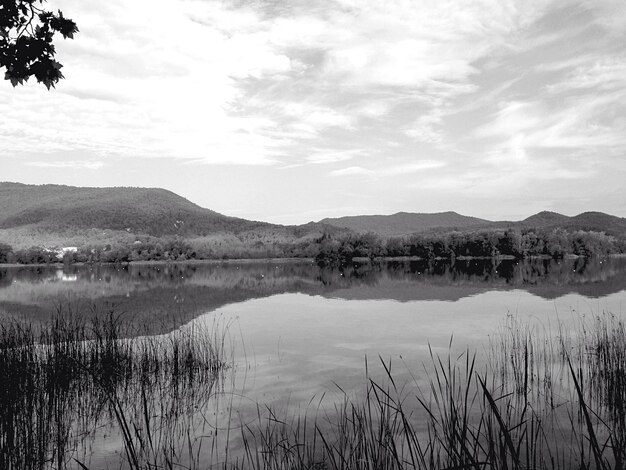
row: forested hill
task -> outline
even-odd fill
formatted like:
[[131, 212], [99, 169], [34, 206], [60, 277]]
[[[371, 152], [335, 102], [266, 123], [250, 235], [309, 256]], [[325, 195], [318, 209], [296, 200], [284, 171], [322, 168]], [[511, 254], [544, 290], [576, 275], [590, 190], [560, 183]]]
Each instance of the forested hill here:
[[450, 211], [439, 213], [413, 213], [401, 212], [391, 215], [373, 215], [351, 216], [336, 218], [326, 218], [319, 222], [338, 227], [350, 229], [359, 232], [373, 232], [383, 236], [396, 236], [422, 232], [438, 228], [450, 228], [465, 229], [488, 225], [491, 221], [463, 215]]
[[[571, 217], [553, 212], [541, 212], [520, 221], [493, 221], [461, 215], [455, 212], [427, 213], [413, 213], [401, 212], [391, 215], [350, 216], [324, 219], [320, 222], [296, 226], [283, 226], [231, 217], [203, 208], [172, 192], [163, 189], [118, 187], [112, 188], [90, 188], [55, 185], [34, 185], [0, 182], [0, 230], [27, 228], [40, 234], [81, 232], [90, 229], [102, 229], [135, 234], [143, 234], [159, 237], [177, 235], [189, 237], [226, 233], [246, 238], [257, 237], [262, 233], [265, 241], [284, 242], [305, 237], [320, 236], [324, 233], [334, 235], [351, 231], [361, 233], [372, 232], [384, 238], [430, 232], [523, 229], [551, 230], [561, 228], [570, 231], [578, 230], [604, 232], [610, 235], [626, 235], [626, 219], [598, 212], [587, 212]], [[9, 233], [7, 241], [11, 242]]]
[[513, 225], [513, 227], [518, 226], [525, 228], [554, 229], [559, 228], [570, 231], [578, 231], [576, 230], [589, 231], [604, 232], [610, 235], [621, 235], [626, 234], [626, 218], [622, 218], [600, 212], [585, 212], [572, 217], [553, 212], [543, 211]]
[[543, 211], [526, 218], [521, 223], [526, 226], [538, 228], [552, 226], [556, 226], [566, 222], [571, 218], [569, 217], [555, 212], [547, 211]]
[[621, 235], [626, 234], [626, 219], [599, 212], [585, 212], [572, 217], [554, 212], [542, 211], [520, 221], [493, 221], [461, 215], [455, 212], [429, 213], [411, 213], [401, 212], [391, 215], [375, 215], [353, 216], [323, 219], [320, 223], [352, 230], [361, 233], [372, 232], [384, 237], [402, 236], [427, 232], [432, 233], [456, 230], [460, 231], [520, 229], [540, 229], [551, 230], [559, 228], [571, 231], [578, 230], [604, 232], [610, 235]]
[[59, 232], [68, 230], [97, 228], [142, 233], [158, 236], [179, 234], [187, 236], [226, 232], [235, 233], [273, 226], [270, 224], [226, 216], [199, 206], [182, 197], [164, 189], [144, 188], [92, 188], [55, 185], [30, 185], [2, 182], [0, 186], [0, 229], [30, 226], [44, 231]]

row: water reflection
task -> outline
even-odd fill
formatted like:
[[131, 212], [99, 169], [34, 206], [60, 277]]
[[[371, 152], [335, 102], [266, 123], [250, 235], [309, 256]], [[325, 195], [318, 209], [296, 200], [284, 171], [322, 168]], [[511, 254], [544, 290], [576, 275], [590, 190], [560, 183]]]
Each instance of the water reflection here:
[[204, 313], [229, 304], [286, 293], [299, 293], [351, 300], [388, 299], [404, 302], [418, 300], [455, 301], [491, 290], [521, 289], [545, 299], [554, 299], [573, 293], [592, 298], [599, 298], [623, 290], [626, 285], [626, 258], [604, 259], [545, 260], [513, 261], [481, 260], [424, 262], [420, 261], [354, 265], [339, 269], [321, 268], [309, 262], [259, 263], [234, 264], [229, 263], [103, 266], [69, 266], [62, 269], [39, 267], [0, 268], [0, 312], [35, 322], [48, 318], [62, 305], [89, 312], [114, 310], [127, 313], [132, 320], [144, 324], [149, 320], [153, 332], [168, 331]]
[[[258, 414], [257, 402], [291, 414], [300, 412], [312, 398], [325, 396], [329, 407], [343, 399], [342, 391], [360, 391], [365, 381], [364, 358], [385, 358], [412, 369], [395, 372], [398, 383], [415, 381], [426, 384], [421, 365], [428, 358], [429, 350], [447, 354], [452, 334], [459, 349], [481, 346], [511, 310], [538, 319], [541, 325], [558, 325], [556, 320], [586, 312], [614, 311], [626, 292], [626, 258], [551, 261], [533, 260], [523, 262], [483, 260], [426, 263], [420, 262], [352, 265], [341, 269], [323, 269], [310, 263], [186, 264], [114, 266], [72, 266], [65, 268], [0, 268], [0, 312], [33, 322], [48, 320], [59, 305], [90, 315], [113, 309], [127, 314], [125, 319], [139, 323], [144, 333], [165, 332], [188, 322], [180, 331], [211, 330], [217, 316], [233, 327], [234, 375], [216, 392], [213, 382], [203, 385], [212, 400], [225, 397], [226, 405], [203, 401], [189, 402], [184, 410], [197, 409], [196, 413], [175, 415], [185, 417], [180, 429], [193, 429], [193, 436], [207, 436], [207, 450], [214, 430], [226, 429], [235, 412], [238, 422], [247, 423]], [[86, 410], [92, 403], [99, 414], [78, 416], [87, 420], [84, 430], [78, 421], [59, 413], [53, 427], [67, 422], [76, 432], [93, 433], [93, 438], [82, 440], [68, 451], [68, 456], [78, 455], [100, 468], [108, 448], [120, 452], [123, 447], [120, 439], [104, 437], [117, 428], [105, 425], [113, 419], [98, 394], [87, 404], [91, 375], [82, 382], [78, 381], [64, 394], [63, 410]], [[121, 399], [134, 422], [167, 415], [184, 400], [168, 402], [142, 394], [155, 390], [169, 397], [178, 393], [151, 383], [145, 390], [131, 382], [120, 382]], [[26, 397], [19, 377], [8, 381], [4, 403]], [[7, 432], [13, 432], [14, 409], [3, 406]], [[384, 370], [372, 360], [368, 368], [368, 377], [384, 377]], [[43, 395], [38, 408], [21, 408], [17, 411], [48, 410], [49, 395]], [[177, 333], [161, 337], [167, 344]], [[180, 430], [166, 423], [160, 429]], [[210, 417], [212, 429], [203, 428]]]

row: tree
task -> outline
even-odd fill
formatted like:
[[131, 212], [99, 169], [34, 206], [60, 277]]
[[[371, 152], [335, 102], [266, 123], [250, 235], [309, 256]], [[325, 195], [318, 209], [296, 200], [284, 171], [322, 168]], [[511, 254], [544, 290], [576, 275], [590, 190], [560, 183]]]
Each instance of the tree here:
[[57, 14], [43, 9], [44, 0], [0, 0], [0, 69], [5, 67], [5, 79], [10, 80], [13, 86], [25, 83], [32, 75], [49, 89], [64, 77], [60, 70], [63, 65], [55, 60], [55, 47], [53, 43], [53, 39], [56, 33], [60, 33], [63, 37], [72, 39], [74, 35], [78, 30], [76, 23], [70, 19], [65, 17], [59, 9]]
[[9, 245], [5, 243], [0, 243], [0, 263], [7, 263], [11, 261], [12, 259], [13, 252], [13, 248]]

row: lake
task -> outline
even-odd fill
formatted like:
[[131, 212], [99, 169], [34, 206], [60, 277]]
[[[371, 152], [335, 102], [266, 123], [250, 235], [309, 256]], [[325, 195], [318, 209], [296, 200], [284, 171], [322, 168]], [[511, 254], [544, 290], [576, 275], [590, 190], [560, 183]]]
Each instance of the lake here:
[[[341, 269], [322, 268], [308, 261], [244, 262], [110, 266], [24, 267], [0, 268], [0, 317], [4, 323], [11, 318], [30, 323], [36, 328], [60, 311], [94, 318], [113, 311], [128, 325], [124, 336], [151, 336], [165, 340], [176, 332], [199, 329], [223, 330], [232, 363], [221, 386], [212, 394], [223, 402], [202, 418], [214, 432], [229, 430], [229, 422], [252, 423], [260, 407], [269, 407], [281, 416], [295, 416], [310, 410], [330, 410], [347, 396], [361, 397], [368, 377], [384, 378], [386, 373], [382, 363], [391, 364], [397, 382], [426, 385], [431, 354], [459, 354], [468, 348], [481, 356], [512, 317], [533, 325], [536, 331], [551, 331], [559, 325], [575, 325], [583, 318], [608, 312], [621, 317], [626, 305], [626, 258], [597, 259], [505, 261], [486, 260], [419, 262], [392, 262], [349, 266]], [[89, 442], [77, 453], [97, 469], [108, 465], [118, 469], [124, 444], [113, 428], [104, 426], [90, 434]], [[233, 450], [242, 445], [240, 437], [234, 437]]]

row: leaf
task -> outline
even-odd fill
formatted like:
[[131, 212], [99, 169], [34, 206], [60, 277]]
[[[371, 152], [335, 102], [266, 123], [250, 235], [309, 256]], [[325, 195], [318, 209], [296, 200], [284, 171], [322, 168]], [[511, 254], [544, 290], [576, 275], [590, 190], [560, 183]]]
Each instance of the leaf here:
[[[58, 32], [65, 38], [73, 39], [78, 30], [76, 23], [72, 20], [63, 16], [62, 12], [58, 10], [58, 14], [42, 10], [39, 6], [35, 7], [34, 3], [43, 4], [44, 0], [1, 0], [0, 5], [0, 68], [6, 67], [5, 79], [10, 81], [14, 87], [27, 81], [29, 77], [34, 75], [39, 83], [43, 83], [47, 88], [54, 87], [57, 82], [64, 77], [60, 71], [62, 64], [55, 60], [54, 34]], [[17, 31], [16, 37], [11, 38], [11, 31]]]

